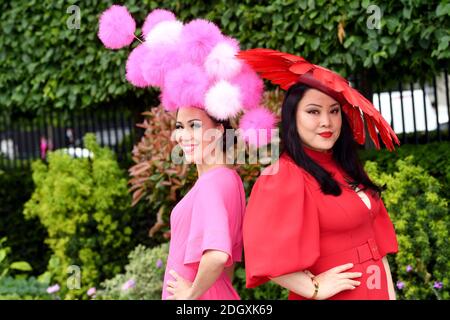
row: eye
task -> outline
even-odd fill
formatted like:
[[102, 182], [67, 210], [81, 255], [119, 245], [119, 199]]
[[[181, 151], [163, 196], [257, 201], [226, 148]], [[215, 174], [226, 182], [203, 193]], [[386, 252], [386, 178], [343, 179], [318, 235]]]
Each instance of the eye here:
[[197, 122], [193, 122], [191, 125], [192, 128], [196, 129], [201, 128], [201, 123]]
[[183, 127], [179, 124], [176, 124], [175, 127], [176, 130], [180, 129]]
[[341, 111], [339, 109], [336, 109], [331, 112], [337, 114]]
[[319, 111], [317, 110], [311, 110], [306, 112], [309, 114], [315, 114], [313, 115], [318, 114], [319, 114]]

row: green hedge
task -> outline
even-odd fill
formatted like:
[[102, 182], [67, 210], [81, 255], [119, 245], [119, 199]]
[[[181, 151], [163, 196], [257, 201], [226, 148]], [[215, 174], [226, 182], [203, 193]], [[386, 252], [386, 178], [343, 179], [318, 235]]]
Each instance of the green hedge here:
[[436, 142], [420, 145], [405, 144], [400, 147], [394, 152], [389, 152], [385, 149], [380, 151], [374, 150], [364, 150], [360, 152], [360, 156], [363, 161], [375, 161], [378, 165], [381, 172], [393, 173], [396, 169], [396, 160], [405, 158], [409, 155], [413, 156], [412, 162], [426, 170], [429, 174], [437, 179], [441, 185], [440, 195], [450, 200], [450, 141], [443, 141], [441, 142]]
[[[376, 81], [383, 85], [390, 81], [397, 81], [393, 74], [414, 80], [433, 75], [444, 66], [448, 65], [450, 32], [449, 5], [447, 1], [410, 0], [391, 0], [376, 3], [381, 12], [380, 29], [369, 28], [367, 23], [373, 20], [375, 12], [368, 10], [373, 3], [369, 0], [281, 0], [265, 1], [243, 0], [192, 1], [176, 0], [128, 0], [120, 2], [128, 7], [140, 27], [149, 11], [157, 7], [172, 10], [183, 22], [196, 18], [207, 18], [219, 24], [224, 33], [235, 37], [241, 41], [243, 48], [266, 47], [303, 55], [315, 63], [330, 67], [346, 76], [352, 73], [365, 73], [372, 76], [370, 81]], [[99, 14], [116, 1], [62, 1], [21, 0], [17, 1], [1, 1], [0, 6], [0, 21], [2, 33], [0, 40], [0, 108], [16, 112], [38, 111], [42, 113], [49, 108], [81, 108], [107, 104], [112, 101], [125, 100], [131, 108], [155, 98], [154, 91], [137, 90], [125, 81], [125, 63], [129, 50], [110, 51], [104, 48], [97, 37]], [[76, 27], [74, 11], [70, 9], [70, 5], [77, 5], [80, 15], [79, 29]], [[140, 98], [141, 102], [130, 103], [134, 96]]]
[[[134, 220], [130, 208], [131, 199], [128, 193], [125, 173], [119, 168], [111, 150], [97, 146], [93, 134], [88, 134], [85, 138], [85, 146], [94, 153], [93, 159], [74, 159], [67, 155], [59, 152], [53, 152], [48, 155], [48, 165], [38, 161], [33, 164], [33, 179], [36, 187], [31, 198], [25, 205], [24, 213], [26, 217], [37, 217], [49, 233], [45, 241], [52, 250], [52, 258], [49, 262], [48, 268], [53, 280], [61, 286], [61, 291], [67, 298], [82, 297], [88, 288], [102, 280], [122, 271], [128, 253], [135, 244], [135, 240], [132, 227], [136, 225], [139, 219]], [[72, 265], [79, 266], [81, 271], [81, 288], [77, 290], [68, 290], [66, 283], [69, 277], [67, 268]], [[142, 223], [138, 226], [140, 234], [146, 231]]]
[[375, 162], [368, 161], [365, 167], [370, 177], [379, 185], [387, 184], [387, 188], [383, 193], [383, 200], [395, 227], [399, 244], [399, 250], [397, 254], [389, 257], [391, 262], [393, 278], [397, 283], [398, 299], [450, 299], [450, 229], [450, 217], [447, 198], [440, 196], [441, 186], [438, 180], [428, 174], [422, 167], [414, 165], [413, 156], [409, 156], [403, 159], [394, 162], [397, 170], [393, 173], [387, 173], [380, 170]]
[[5, 245], [11, 248], [10, 258], [15, 261], [23, 260], [29, 262], [33, 269], [32, 274], [36, 276], [44, 272], [46, 269], [50, 253], [48, 246], [44, 243], [47, 233], [46, 229], [42, 226], [37, 218], [29, 219], [25, 219], [22, 213], [25, 202], [29, 200], [33, 191], [33, 182], [31, 176], [31, 170], [27, 169], [11, 169], [0, 173], [0, 239], [6, 236], [7, 240]]

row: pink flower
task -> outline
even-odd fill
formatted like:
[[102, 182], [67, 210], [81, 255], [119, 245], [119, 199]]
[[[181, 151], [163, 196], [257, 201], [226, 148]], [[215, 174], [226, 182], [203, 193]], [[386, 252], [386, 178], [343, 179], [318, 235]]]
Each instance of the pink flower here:
[[54, 285], [47, 288], [47, 293], [52, 294], [58, 292], [60, 290], [60, 286], [57, 284]]
[[433, 288], [438, 289], [442, 289], [443, 287], [443, 283], [441, 282], [436, 282], [438, 281], [434, 282]]
[[404, 282], [400, 281], [397, 281], [396, 285], [399, 290], [402, 290], [405, 286]]
[[96, 291], [96, 289], [97, 288], [93, 287], [91, 288], [87, 291], [87, 295], [90, 296], [91, 296], [95, 295]]
[[406, 272], [411, 272], [413, 269], [411, 265], [408, 265], [406, 268]]
[[122, 285], [122, 291], [125, 291], [135, 287], [135, 281], [132, 279], [129, 280]]

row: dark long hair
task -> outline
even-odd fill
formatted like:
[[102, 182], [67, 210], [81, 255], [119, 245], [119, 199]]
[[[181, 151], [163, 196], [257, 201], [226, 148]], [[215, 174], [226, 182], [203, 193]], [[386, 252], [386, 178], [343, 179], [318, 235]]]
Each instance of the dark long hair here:
[[[323, 193], [338, 196], [342, 191], [339, 185], [325, 169], [307, 155], [304, 150], [297, 130], [296, 117], [299, 102], [310, 87], [302, 84], [295, 84], [289, 88], [285, 96], [282, 107], [281, 140], [281, 146], [282, 152], [286, 152], [294, 161], [298, 166], [303, 168], [314, 177], [319, 184]], [[352, 131], [346, 115], [341, 108], [342, 124], [340, 135], [332, 149], [334, 159], [351, 179], [348, 183], [353, 187], [363, 184], [363, 190], [369, 189], [380, 196], [384, 188], [378, 186], [372, 182], [364, 170], [357, 153], [357, 144], [354, 139]]]

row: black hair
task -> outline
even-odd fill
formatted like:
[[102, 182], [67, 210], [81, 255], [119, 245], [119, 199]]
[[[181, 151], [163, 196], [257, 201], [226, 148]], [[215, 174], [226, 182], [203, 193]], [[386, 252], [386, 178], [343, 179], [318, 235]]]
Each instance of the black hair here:
[[[298, 166], [303, 168], [314, 177], [319, 184], [323, 193], [338, 196], [343, 192], [336, 180], [332, 177], [330, 173], [307, 155], [304, 150], [297, 129], [296, 116], [299, 103], [307, 90], [312, 89], [309, 86], [297, 83], [291, 86], [286, 94], [282, 105], [281, 122], [281, 148], [282, 152], [286, 152]], [[364, 186], [362, 190], [369, 189], [380, 196], [384, 188], [374, 184], [368, 176], [363, 167], [357, 153], [357, 144], [354, 139], [352, 131], [346, 115], [341, 108], [342, 125], [339, 137], [332, 148], [333, 154], [333, 158], [351, 179], [348, 183], [354, 188], [360, 184]]]
[[228, 119], [224, 120], [218, 120], [211, 116], [210, 117], [216, 125], [222, 125], [224, 129], [221, 142], [222, 147], [222, 151], [225, 153], [226, 151], [237, 143], [237, 136], [236, 136], [233, 128], [229, 120]]

